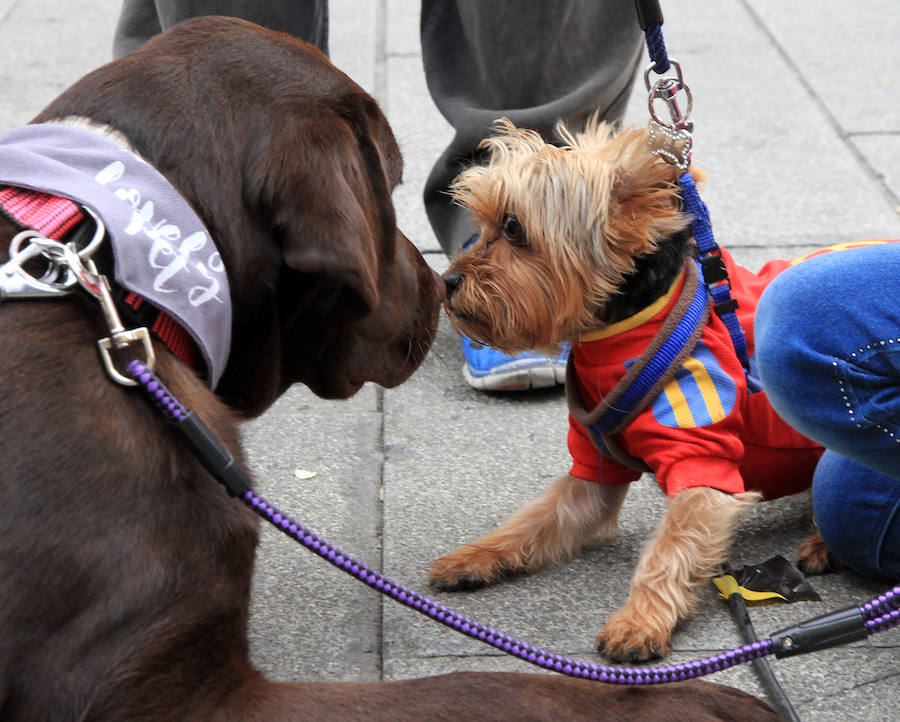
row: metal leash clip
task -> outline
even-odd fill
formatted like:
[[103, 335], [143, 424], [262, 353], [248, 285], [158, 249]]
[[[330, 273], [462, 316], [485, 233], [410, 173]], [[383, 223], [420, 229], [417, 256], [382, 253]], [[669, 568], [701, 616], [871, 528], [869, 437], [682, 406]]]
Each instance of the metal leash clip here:
[[[152, 370], [155, 364], [155, 356], [148, 330], [144, 327], [128, 330], [124, 328], [115, 307], [106, 277], [99, 273], [91, 257], [106, 237], [105, 227], [98, 215], [88, 207], [82, 207], [95, 222], [94, 237], [81, 249], [72, 242], [64, 243], [46, 237], [32, 229], [22, 231], [12, 239], [9, 250], [10, 260], [0, 266], [0, 301], [23, 299], [57, 298], [71, 294], [79, 285], [98, 301], [111, 335], [98, 341], [101, 359], [107, 373], [114, 382], [132, 387], [136, 382], [116, 369], [113, 354], [135, 344], [142, 344], [145, 365]], [[40, 278], [25, 268], [25, 263], [41, 258], [46, 265]]]
[[[68, 295], [74, 287], [74, 278], [65, 278], [59, 281], [61, 268], [47, 255], [53, 252], [53, 244], [61, 246], [58, 242], [45, 238], [35, 231], [27, 230], [16, 235], [12, 240], [10, 248], [10, 260], [0, 266], [0, 302], [8, 300], [42, 298]], [[42, 255], [48, 263], [43, 275], [39, 278], [33, 275], [23, 267], [27, 262]], [[31, 241], [25, 248], [20, 250], [22, 242]]]
[[[64, 296], [73, 292], [77, 284], [75, 277], [64, 263], [63, 243], [47, 238], [34, 229], [27, 229], [15, 235], [10, 243], [9, 252], [10, 260], [0, 266], [0, 302], [11, 300], [49, 298]], [[95, 231], [93, 237], [84, 247], [77, 250], [78, 257], [88, 259], [98, 248], [105, 236], [105, 228], [101, 220], [91, 209], [83, 207], [95, 222]], [[25, 263], [42, 256], [46, 266], [39, 277], [26, 270]]]
[[89, 257], [83, 261], [76, 249], [68, 244], [62, 247], [66, 265], [73, 274], [77, 283], [98, 301], [105, 319], [110, 335], [97, 341], [102, 362], [107, 373], [114, 382], [127, 386], [138, 385], [135, 381], [117, 370], [113, 358], [113, 353], [123, 350], [135, 344], [140, 344], [143, 349], [143, 362], [148, 369], [153, 370], [155, 363], [155, 355], [148, 330], [144, 327], [128, 330], [123, 326], [112, 298], [108, 281], [105, 276], [99, 273], [94, 262]]
[[[651, 85], [650, 75], [654, 67], [653, 63], [645, 70], [645, 84], [648, 91], [648, 107], [651, 118], [648, 124], [650, 152], [661, 157], [669, 163], [683, 170], [689, 166], [691, 158], [693, 122], [689, 120], [693, 103], [692, 94], [688, 86], [684, 84], [680, 65], [674, 58], [668, 58], [670, 65], [675, 71], [675, 76], [662, 76]], [[671, 122], [667, 123], [660, 119], [656, 111], [655, 103], [660, 100], [664, 102], [668, 110]], [[683, 110], [679, 102], [679, 95], [683, 90], [687, 103]]]

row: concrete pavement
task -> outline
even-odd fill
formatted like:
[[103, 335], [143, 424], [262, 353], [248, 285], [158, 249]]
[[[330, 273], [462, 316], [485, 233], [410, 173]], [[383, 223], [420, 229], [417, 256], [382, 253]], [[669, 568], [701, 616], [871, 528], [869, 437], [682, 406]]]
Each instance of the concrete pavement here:
[[[567, 468], [565, 401], [558, 390], [503, 396], [473, 392], [461, 379], [458, 339], [443, 320], [433, 353], [409, 383], [388, 391], [369, 386], [348, 402], [324, 402], [302, 388], [292, 389], [269, 413], [246, 428], [248, 450], [261, 493], [346, 551], [473, 618], [557, 653], [597, 662], [591, 640], [607, 616], [623, 602], [640, 548], [664, 510], [664, 498], [649, 478], [637, 483], [627, 499], [618, 539], [566, 565], [471, 594], [431, 594], [423, 580], [431, 559], [486, 531]], [[702, 192], [712, 214], [717, 239], [751, 268], [771, 257], [797, 255], [825, 244], [862, 238], [900, 237], [900, 12], [895, 1], [719, 0], [715, 3], [662, 0], [668, 52], [680, 60], [695, 99], [695, 161], [711, 175]], [[535, 670], [382, 599], [274, 533], [264, 529], [256, 576], [251, 630], [253, 655], [260, 667], [277, 679], [371, 680], [396, 679], [462, 669]], [[332, 0], [332, 60], [376, 96], [387, 114], [406, 158], [405, 184], [394, 194], [401, 226], [437, 269], [446, 264], [424, 216], [419, 196], [426, 173], [452, 132], [429, 101], [418, 46], [418, 3], [413, 0]], [[118, 4], [109, 0], [0, 0], [1, 128], [22, 124], [82, 73], [108, 60]], [[803, 720], [900, 720], [900, 633], [895, 630], [849, 646], [772, 663]], [[790, 557], [809, 530], [810, 498], [805, 494], [758, 507], [741, 526], [733, 558], [748, 564], [779, 553]], [[789, 624], [875, 596], [883, 585], [846, 573], [811, 580], [823, 602], [751, 608], [752, 620], [762, 638]], [[741, 644], [733, 622], [712, 589], [704, 589], [698, 614], [676, 632], [671, 662], [697, 658]], [[717, 674], [714, 679], [763, 695], [750, 667]], [[645, 124], [647, 106], [640, 86], [632, 99], [626, 119]]]

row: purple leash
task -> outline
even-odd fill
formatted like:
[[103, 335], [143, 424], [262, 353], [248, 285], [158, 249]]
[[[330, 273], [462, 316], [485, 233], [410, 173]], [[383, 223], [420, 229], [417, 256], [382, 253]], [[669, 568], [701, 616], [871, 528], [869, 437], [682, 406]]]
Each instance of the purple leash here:
[[697, 678], [773, 654], [778, 658], [810, 652], [855, 641], [900, 625], [900, 585], [859, 607], [855, 606], [806, 621], [776, 633], [772, 638], [748, 644], [704, 659], [676, 665], [638, 668], [606, 666], [572, 659], [541, 649], [474, 621], [394, 581], [331, 544], [310, 529], [294, 520], [254, 492], [245, 473], [201, 420], [183, 407], [152, 371], [139, 361], [132, 361], [127, 367], [129, 375], [160, 410], [211, 474], [256, 514], [311, 551], [358, 580], [409, 608], [461, 633], [538, 667], [570, 676], [614, 684], [635, 685], [658, 684]]

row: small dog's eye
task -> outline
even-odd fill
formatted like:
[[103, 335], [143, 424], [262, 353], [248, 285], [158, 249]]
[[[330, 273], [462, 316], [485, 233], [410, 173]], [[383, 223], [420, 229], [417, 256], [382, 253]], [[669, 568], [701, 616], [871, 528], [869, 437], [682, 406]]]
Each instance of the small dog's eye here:
[[505, 238], [512, 243], [516, 245], [524, 245], [526, 241], [524, 228], [515, 215], [510, 214], [505, 217], [503, 222], [502, 231]]

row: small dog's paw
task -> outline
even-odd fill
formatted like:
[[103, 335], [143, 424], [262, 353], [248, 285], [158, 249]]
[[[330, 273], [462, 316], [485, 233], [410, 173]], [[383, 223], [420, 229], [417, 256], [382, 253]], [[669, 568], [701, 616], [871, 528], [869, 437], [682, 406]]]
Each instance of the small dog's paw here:
[[669, 634], [665, 632], [653, 631], [635, 621], [632, 617], [620, 610], [612, 615], [603, 629], [597, 636], [595, 640], [597, 651], [615, 662], [640, 662], [663, 657], [670, 652]]
[[456, 591], [477, 589], [499, 581], [503, 577], [511, 574], [515, 571], [505, 558], [497, 551], [471, 545], [466, 545], [432, 562], [428, 577], [430, 583], [437, 588], [446, 591]]
[[843, 569], [843, 565], [834, 554], [829, 551], [820, 533], [816, 532], [805, 540], [798, 549], [797, 558], [797, 567], [805, 574], [815, 575], [836, 572]]

